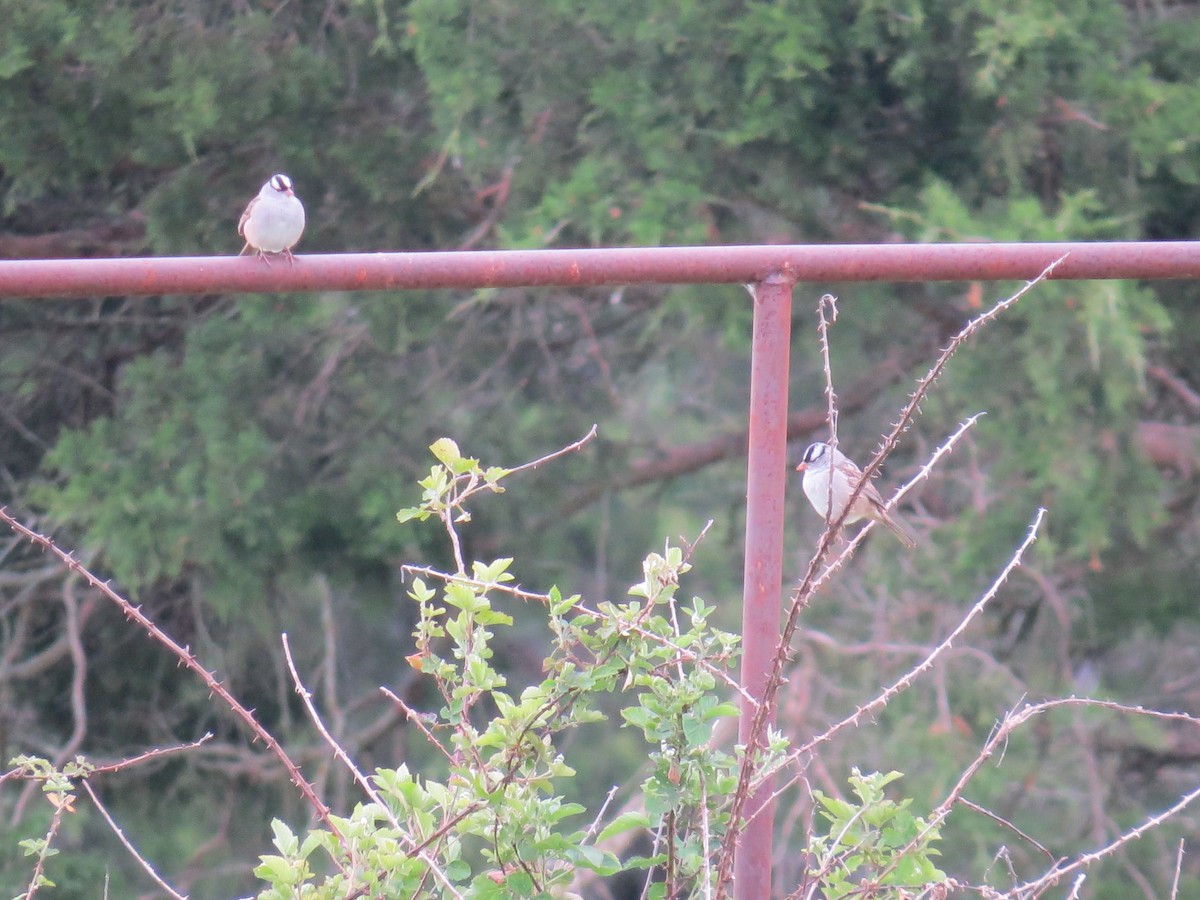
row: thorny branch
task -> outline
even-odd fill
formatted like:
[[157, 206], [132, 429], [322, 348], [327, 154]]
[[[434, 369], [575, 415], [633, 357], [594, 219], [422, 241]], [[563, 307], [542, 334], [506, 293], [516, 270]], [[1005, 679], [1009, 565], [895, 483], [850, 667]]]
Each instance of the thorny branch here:
[[153, 866], [135, 847], [101, 801], [87, 780], [82, 780], [82, 786], [94, 805], [117, 838], [127, 851], [139, 865], [160, 888], [175, 900], [187, 900], [186, 896], [181, 894], [172, 888], [158, 873]]
[[908, 402], [872, 460], [868, 463], [837, 518], [828, 525], [802, 579], [790, 595], [788, 613], [770, 675], [765, 686], [761, 705], [756, 711], [744, 748], [739, 783], [731, 804], [730, 819], [734, 824], [726, 834], [721, 851], [721, 861], [718, 873], [717, 896], [723, 896], [732, 876], [734, 850], [740, 830], [738, 826], [744, 807], [758, 778], [758, 757], [764, 747], [767, 726], [790, 654], [788, 649], [798, 626], [800, 613], [806, 608], [814, 592], [819, 573], [857, 498], [912, 422], [920, 404], [955, 352], [981, 328], [1012, 306], [1037, 285], [1048, 278], [1067, 257], [1063, 256], [1046, 266], [1039, 275], [1011, 295], [969, 322], [950, 342], [927, 373], [919, 381]]
[[50, 538], [27, 527], [10, 515], [6, 509], [0, 507], [0, 519], [16, 532], [56, 556], [68, 569], [82, 577], [91, 587], [99, 591], [119, 607], [127, 618], [136, 622], [158, 643], [167, 649], [187, 668], [199, 677], [251, 731], [255, 738], [262, 741], [281, 762], [287, 770], [291, 779], [328, 829], [340, 837], [340, 832], [331, 818], [329, 809], [280, 744], [257, 720], [249, 709], [240, 703], [217, 677], [201, 665], [191, 650], [179, 644], [162, 630], [136, 606], [120, 595], [107, 582], [100, 579], [68, 553], [64, 551]]
[[[1007, 714], [994, 730], [988, 741], [942, 802], [932, 813], [924, 829], [896, 854], [895, 861], [899, 861], [944, 821], [956, 804], [962, 802], [961, 795], [967, 784], [989, 759], [1006, 744], [1013, 732], [1036, 717], [1055, 709], [1073, 706], [1097, 708], [1170, 721], [1181, 721], [1195, 726], [1200, 724], [1200, 719], [1188, 714], [1158, 711], [1114, 702], [1075, 697], [1069, 697], [1028, 704]], [[1186, 808], [1200, 797], [1200, 788], [1196, 788], [1164, 811], [1147, 819], [1096, 850], [1082, 855], [1069, 862], [1059, 860], [1043, 875], [1012, 888], [1002, 896], [1012, 898], [1028, 898], [1040, 896], [1044, 891], [1072, 873], [1080, 872], [1093, 863], [1112, 854], [1119, 848], [1136, 839]], [[1081, 873], [1075, 885], [1082, 883]]]

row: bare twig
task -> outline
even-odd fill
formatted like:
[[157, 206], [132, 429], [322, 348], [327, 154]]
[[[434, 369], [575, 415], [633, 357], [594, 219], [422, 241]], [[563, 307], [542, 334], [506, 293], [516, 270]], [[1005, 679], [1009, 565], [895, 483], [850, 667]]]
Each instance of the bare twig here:
[[538, 459], [523, 464], [509, 470], [509, 475], [531, 469], [535, 469], [544, 464], [579, 449], [596, 437], [599, 427], [594, 423], [588, 433], [580, 439]]
[[448, 762], [454, 763], [454, 756], [445, 748], [428, 727], [422, 714], [408, 706], [406, 702], [396, 694], [386, 687], [381, 687], [380, 691], [400, 707], [409, 722], [413, 723], [422, 733], [430, 745], [439, 751]]
[[934, 663], [972, 623], [995, 596], [1010, 574], [1020, 563], [1025, 552], [1037, 537], [1038, 530], [1045, 514], [1045, 509], [1039, 509], [1025, 539], [1012, 556], [1007, 564], [980, 599], [976, 602], [951, 633], [916, 666], [866, 704], [857, 708], [855, 712], [804, 744], [791, 754], [790, 758], [797, 762], [847, 727], [858, 724], [864, 717], [873, 715], [885, 707], [890, 700], [909, 686], [922, 674], [928, 671]]
[[[924, 377], [918, 380], [916, 388], [872, 459], [862, 470], [862, 475], [846, 502], [843, 514], [834, 524], [838, 529], [842, 526], [847, 514], [868, 482], [897, 445], [900, 437], [908, 428], [915, 416], [921, 403], [957, 350], [979, 330], [1015, 304], [1026, 294], [1051, 275], [1054, 270], [1068, 257], [1064, 255], [1051, 263], [1036, 277], [1007, 298], [1000, 301], [986, 311], [970, 321], [956, 334]], [[802, 593], [799, 588], [793, 596]]]
[[71, 756], [83, 742], [87, 729], [87, 709], [85, 697], [85, 688], [87, 673], [87, 660], [83, 647], [80, 623], [79, 601], [75, 592], [75, 578], [68, 577], [63, 585], [63, 600], [65, 612], [66, 631], [72, 660], [71, 701], [73, 724], [72, 734], [57, 756], [54, 764], [60, 765]]
[[1009, 893], [1013, 897], [1035, 896], [1040, 892], [1057, 883], [1064, 877], [1114, 853], [1117, 849], [1135, 840], [1191, 805], [1200, 795], [1200, 787], [1182, 796], [1180, 800], [1161, 813], [1151, 817], [1107, 844], [1090, 853], [1084, 854], [1068, 864], [1054, 867], [1040, 878], [1029, 881], [1012, 889]]
[[119, 772], [166, 755], [193, 750], [210, 741], [213, 737], [212, 733], [207, 733], [200, 738], [184, 744], [163, 748], [155, 748], [130, 758], [112, 763], [101, 765], [97, 765], [92, 769], [92, 774], [98, 774]]
[[[1070, 697], [1029, 704], [1008, 714], [998, 725], [976, 758], [960, 777], [945, 799], [931, 814], [925, 828], [894, 856], [897, 864], [946, 819], [955, 804], [961, 801], [961, 794], [970, 780], [997, 751], [1006, 744], [1010, 736], [1015, 730], [1039, 715], [1055, 709], [1074, 706], [1105, 709], [1169, 721], [1181, 721], [1195, 726], [1200, 725], [1200, 718], [1184, 713], [1149, 710], [1142, 707], [1086, 698]], [[1009, 890], [1005, 896], [1019, 898], [1039, 896], [1043, 891], [1071, 873], [1080, 871], [1092, 863], [1112, 854], [1122, 846], [1136, 839], [1187, 807], [1200, 796], [1198, 787], [1162, 813], [1148, 819], [1097, 850], [1079, 857], [1069, 863], [1057, 862], [1044, 875]], [[877, 876], [885, 876], [890, 868]]]
[[[466, 473], [454, 476], [452, 480], [451, 499], [444, 508], [436, 512], [448, 535], [456, 565], [456, 572], [460, 575], [466, 575], [466, 566], [455, 523], [470, 518], [463, 515], [457, 518], [455, 512], [460, 509], [464, 501], [482, 489], [498, 490], [492, 481], [481, 478], [477, 470]], [[550, 461], [577, 450], [596, 436], [598, 427], [595, 423], [583, 438], [540, 458], [505, 471], [505, 477], [527, 470], [534, 469]]]
[[1171, 900], [1177, 900], [1179, 884], [1185, 845], [1185, 841], [1181, 838], [1178, 846], [1175, 863], [1175, 867], [1170, 896]]
[[162, 630], [136, 606], [120, 595], [105, 581], [101, 580], [68, 553], [60, 549], [52, 539], [25, 526], [10, 515], [6, 508], [0, 508], [0, 519], [16, 532], [55, 555], [67, 568], [81, 576], [90, 586], [99, 591], [118, 606], [127, 618], [136, 622], [157, 642], [168, 650], [187, 668], [199, 677], [251, 731], [283, 764], [291, 779], [328, 829], [341, 837], [341, 833], [330, 817], [330, 811], [277, 740], [259, 723], [250, 710], [241, 704], [217, 678], [200, 664], [190, 649], [180, 645]]
[[1159, 381], [1185, 403], [1192, 412], [1200, 412], [1200, 395], [1181, 377], [1162, 366], [1156, 365], [1149, 365], [1146, 370], [1147, 374]]
[[[825, 383], [829, 436], [828, 443], [832, 451], [836, 451], [838, 443], [838, 409], [837, 396], [834, 388], [829, 338], [829, 327], [837, 321], [837, 297], [831, 294], [823, 294], [818, 303], [818, 329]], [[834, 480], [831, 476], [828, 480], [825, 522], [828, 529], [835, 515], [833, 501]]]
[[187, 896], [179, 893], [174, 889], [161, 877], [150, 863], [142, 856], [110, 814], [93, 789], [87, 779], [82, 779], [81, 785], [88, 795], [94, 805], [126, 850], [160, 888], [176, 900], [187, 900]]
[[350, 758], [348, 754], [328, 730], [313, 704], [311, 692], [304, 686], [294, 662], [287, 633], [281, 633], [281, 640], [288, 669], [291, 675], [296, 693], [301, 699], [310, 719], [328, 746], [351, 774], [372, 802], [379, 804], [391, 825], [403, 834], [400, 824], [388, 807], [381, 799], [368, 779]]
[[451, 896], [462, 899], [461, 895], [428, 852], [409, 836], [388, 805], [378, 793], [367, 777], [350, 758], [348, 754], [325, 726], [313, 703], [311, 692], [304, 686], [294, 662], [287, 634], [283, 633], [281, 638], [287, 665], [297, 693], [301, 698], [311, 720], [326, 743], [370, 799], [387, 818], [396, 831], [398, 839], [407, 846], [408, 850], [419, 856], [437, 880], [442, 883]]
[[601, 823], [608, 808], [611, 804], [615, 796], [620, 789], [620, 785], [613, 785], [610, 789], [588, 828], [585, 833], [585, 840], [592, 840], [599, 831]]
[[985, 808], [974, 803], [961, 795], [956, 802], [992, 820], [1004, 828], [1008, 829], [1033, 846], [1045, 855], [1053, 862], [1055, 858], [1053, 853], [1041, 843], [1010, 821]]

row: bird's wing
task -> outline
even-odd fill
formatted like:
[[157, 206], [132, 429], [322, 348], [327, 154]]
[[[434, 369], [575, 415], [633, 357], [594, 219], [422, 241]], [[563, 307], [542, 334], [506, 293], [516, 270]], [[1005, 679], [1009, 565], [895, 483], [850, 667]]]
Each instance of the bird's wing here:
[[238, 226], [238, 232], [239, 236], [245, 237], [244, 230], [245, 224], [250, 216], [251, 215], [251, 211], [258, 200], [257, 196], [248, 203], [248, 204], [240, 218]]

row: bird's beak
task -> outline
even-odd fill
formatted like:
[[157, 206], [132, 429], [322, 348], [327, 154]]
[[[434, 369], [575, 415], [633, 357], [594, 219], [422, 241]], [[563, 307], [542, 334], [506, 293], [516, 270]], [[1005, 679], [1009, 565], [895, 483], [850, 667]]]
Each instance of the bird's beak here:
[[802, 472], [806, 469], [808, 464], [802, 461], [799, 465], [797, 465], [795, 470], [798, 472]]

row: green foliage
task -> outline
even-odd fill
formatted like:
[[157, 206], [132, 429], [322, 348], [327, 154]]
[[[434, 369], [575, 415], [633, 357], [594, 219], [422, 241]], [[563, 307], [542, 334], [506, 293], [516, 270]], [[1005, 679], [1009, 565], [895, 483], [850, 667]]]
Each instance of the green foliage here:
[[[1147, 351], [1171, 328], [1166, 312], [1151, 290], [1132, 282], [1047, 282], [981, 336], [969, 359], [953, 362], [934, 401], [953, 416], [978, 397], [989, 414], [978, 429], [982, 439], [998, 450], [997, 468], [1022, 486], [1030, 502], [989, 512], [992, 528], [1018, 529], [1036, 501], [1052, 510], [1047, 537], [1068, 555], [1088, 558], [1130, 539], [1144, 545], [1163, 520], [1158, 477], [1131, 444], [1146, 388]], [[916, 212], [891, 212], [895, 221], [919, 240], [1061, 241], [1071, 237], [1120, 238], [1120, 224], [1099, 215], [1100, 205], [1092, 191], [1066, 197], [1048, 214], [1032, 196], [995, 202], [979, 212], [969, 210], [945, 183], [934, 181], [923, 192]], [[964, 570], [972, 570], [999, 533], [978, 530], [972, 521], [977, 548], [964, 561]], [[992, 297], [1004, 296], [1004, 286], [988, 289]], [[1070, 453], [1064, 453], [1064, 435], [1070, 435]], [[1006, 371], [1009, 377], [997, 381], [995, 372]]]
[[[328, 508], [319, 504], [320, 476], [299, 446], [289, 441], [296, 408], [262, 411], [263, 394], [246, 386], [277, 387], [296, 374], [297, 358], [293, 351], [313, 326], [334, 310], [313, 304], [307, 316], [291, 315], [285, 332], [276, 321], [265, 327], [253, 314], [233, 319], [214, 319], [191, 333], [188, 348], [180, 360], [146, 357], [133, 364], [123, 374], [127, 400], [119, 417], [96, 421], [89, 430], [67, 434], [46, 462], [67, 477], [61, 490], [45, 491], [46, 502], [64, 519], [85, 519], [97, 532], [121, 536], [106, 544], [108, 565], [124, 585], [135, 592], [157, 582], [177, 579], [197, 564], [211, 575], [209, 594], [221, 612], [262, 590], [263, 583], [305, 556], [320, 528], [330, 520]], [[133, 422], [155, 422], [153, 429], [135, 427]]]
[[[439, 751], [446, 777], [417, 776], [406, 767], [378, 770], [372, 778], [371, 801], [300, 840], [281, 822], [274, 823], [277, 854], [264, 857], [255, 873], [271, 885], [259, 897], [342, 897], [350, 893], [482, 897], [560, 896], [582, 869], [609, 876], [623, 867], [616, 855], [597, 846], [596, 828], [575, 830], [566, 822], [588, 810], [562, 799], [560, 786], [576, 772], [554, 742], [564, 731], [593, 728], [606, 717], [596, 706], [597, 698], [620, 691], [624, 723], [642, 731], [652, 772], [643, 784], [644, 813], [626, 815], [599, 834], [599, 841], [632, 827], [661, 828], [669, 821], [671, 836], [658, 856], [631, 861], [634, 868], [672, 861], [672, 878], [682, 885], [711, 882], [713, 874], [703, 848], [717, 843], [728, 824], [727, 805], [736, 782], [737, 759], [709, 746], [715, 720], [738, 713], [735, 705], [717, 700], [716, 684], [736, 658], [736, 637], [713, 629], [706, 618], [711, 611], [698, 599], [685, 609], [674, 600], [680, 579], [690, 567], [681, 548], [669, 546], [645, 559], [643, 580], [629, 589], [630, 601], [586, 607], [578, 596], [563, 596], [557, 587], [540, 596], [515, 588], [510, 559], [471, 563], [470, 573], [439, 574], [440, 592], [418, 576], [408, 592], [420, 609], [409, 665], [434, 684], [443, 704], [436, 712], [404, 710]], [[462, 455], [454, 441], [442, 437], [429, 448], [436, 458], [418, 506], [400, 511], [401, 520], [436, 518], [458, 547], [458, 526], [470, 519], [464, 504], [477, 493], [495, 490], [508, 472]], [[543, 604], [552, 649], [541, 665], [546, 678], [515, 693], [493, 663], [492, 642], [514, 622], [500, 602], [514, 597]], [[320, 848], [336, 872], [322, 875], [309, 859]]]
[[[609, 244], [640, 240], [695, 241], [715, 208], [749, 203], [797, 212], [774, 168], [786, 160], [791, 196], [805, 196], [814, 185], [866, 198], [916, 189], [929, 172], [949, 180], [973, 202], [1005, 191], [1034, 192], [1050, 203], [1060, 194], [1095, 187], [1089, 175], [1100, 158], [1138, 160], [1148, 175], [1164, 164], [1185, 179], [1191, 141], [1176, 123], [1195, 122], [1196, 90], [1181, 70], [1157, 73], [1124, 50], [1135, 27], [1118, 3], [1020, 4], [993, 2], [834, 3], [817, 0], [749, 4], [739, 15], [722, 17], [717, 4], [541, 4], [536, 9], [498, 0], [487, 4], [416, 3], [410, 8], [414, 52], [437, 97], [441, 126], [470, 170], [499, 165], [522, 149], [516, 184], [528, 211], [521, 228], [504, 231], [507, 242], [527, 247], [556, 235]], [[1047, 177], [1038, 177], [1049, 151], [1070, 162]], [[515, 31], [536, 37], [518, 50], [503, 36]]]
[[859, 802], [852, 802], [814, 791], [822, 816], [828, 822], [828, 832], [813, 838], [811, 849], [816, 861], [808, 874], [820, 887], [822, 896], [835, 897], [860, 896], [903, 896], [902, 889], [922, 890], [935, 882], [946, 882], [947, 875], [935, 867], [931, 859], [939, 854], [935, 847], [940, 838], [940, 830], [910, 812], [911, 799], [898, 802], [885, 798], [884, 787], [902, 777], [900, 772], [862, 774], [855, 768], [849, 782]]
[[74, 813], [76, 798], [74, 781], [88, 777], [94, 770], [95, 766], [80, 756], [60, 767], [55, 766], [47, 759], [21, 754], [10, 761], [11, 771], [8, 775], [40, 783], [42, 792], [53, 812], [48, 830], [43, 836], [26, 838], [18, 841], [18, 846], [27, 859], [28, 869], [34, 873], [28, 880], [28, 891], [17, 896], [16, 900], [22, 900], [45, 888], [53, 889], [60, 886], [47, 874], [47, 862], [60, 855], [60, 850], [53, 845], [61, 829], [63, 813]]
[[76, 779], [89, 777], [96, 767], [80, 755], [59, 768], [42, 758], [20, 754], [8, 763], [23, 777], [40, 782], [42, 791], [56, 808], [71, 805], [75, 800], [73, 782]]
[[456, 443], [448, 438], [442, 438], [431, 445], [430, 450], [441, 464], [431, 467], [430, 475], [418, 483], [424, 489], [420, 506], [402, 509], [397, 514], [397, 519], [402, 523], [412, 520], [426, 521], [430, 516], [451, 517], [455, 523], [470, 522], [469, 514], [462, 506], [464, 500], [478, 489], [485, 486], [493, 491], [503, 492], [497, 483], [512, 471], [496, 466], [481, 471], [477, 459], [462, 457]]

